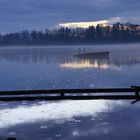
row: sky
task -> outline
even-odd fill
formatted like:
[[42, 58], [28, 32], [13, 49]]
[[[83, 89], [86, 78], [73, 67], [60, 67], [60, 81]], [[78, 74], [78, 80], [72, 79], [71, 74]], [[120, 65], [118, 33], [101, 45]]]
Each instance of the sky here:
[[140, 23], [140, 19], [139, 15], [140, 11], [140, 1], [138, 0], [0, 0], [0, 31], [1, 33], [8, 32], [14, 32], [29, 29], [27, 30], [32, 30], [34, 29], [39, 30], [43, 30], [47, 28], [53, 28], [58, 26], [59, 24], [76, 22], [88, 22], [117, 19], [127, 22]]

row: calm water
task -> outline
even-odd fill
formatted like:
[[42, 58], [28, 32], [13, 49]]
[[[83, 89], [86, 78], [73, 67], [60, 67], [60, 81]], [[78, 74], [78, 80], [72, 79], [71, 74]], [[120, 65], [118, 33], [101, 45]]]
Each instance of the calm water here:
[[[140, 85], [140, 76], [139, 72], [140, 68], [140, 44], [127, 44], [125, 45], [111, 45], [89, 46], [67, 46], [59, 47], [61, 46], [53, 47], [4, 47], [0, 48], [0, 90], [48, 89], [69, 88], [88, 88], [111, 87], [128, 87], [132, 85]], [[124, 140], [124, 139], [131, 140], [133, 139], [138, 140], [140, 139], [139, 131], [140, 127], [140, 121], [139, 117], [140, 113], [140, 102], [131, 106], [130, 101], [64, 101], [58, 102], [36, 101], [32, 102], [22, 101], [24, 102], [0, 103], [0, 139], [5, 140], [8, 136], [16, 137], [20, 140], [50, 140], [57, 139], [78, 140], [93, 139], [97, 140], [101, 139], [108, 140], [117, 139]], [[103, 51], [110, 51], [110, 55], [100, 57], [81, 59], [73, 56], [78, 52], [78, 47], [86, 47], [86, 52]]]

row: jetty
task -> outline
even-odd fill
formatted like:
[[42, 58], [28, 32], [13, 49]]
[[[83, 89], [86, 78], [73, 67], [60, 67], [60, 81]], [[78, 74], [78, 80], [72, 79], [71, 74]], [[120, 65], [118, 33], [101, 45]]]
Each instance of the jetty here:
[[87, 53], [75, 54], [74, 57], [82, 58], [87, 59], [88, 59], [91, 58], [89, 59], [94, 58], [92, 59], [99, 58], [109, 58], [110, 52], [95, 52], [91, 53]]
[[74, 57], [80, 58], [83, 59], [98, 59], [98, 58], [102, 59], [102, 58], [106, 59], [110, 58], [110, 52], [108, 51], [94, 52], [86, 52], [85, 48], [83, 48], [83, 52], [81, 48], [79, 48], [79, 53], [75, 54], [74, 53]]
[[43, 100], [49, 100], [47, 101], [54, 100], [135, 100], [131, 103], [134, 103], [140, 100], [140, 96], [139, 94], [140, 90], [140, 86], [132, 86], [129, 88], [97, 88], [91, 89], [93, 88], [87, 89], [59, 89], [41, 90], [33, 90], [15, 91], [0, 91], [0, 101], [7, 101], [5, 102], [14, 101], [22, 101], [27, 100], [25, 101]]

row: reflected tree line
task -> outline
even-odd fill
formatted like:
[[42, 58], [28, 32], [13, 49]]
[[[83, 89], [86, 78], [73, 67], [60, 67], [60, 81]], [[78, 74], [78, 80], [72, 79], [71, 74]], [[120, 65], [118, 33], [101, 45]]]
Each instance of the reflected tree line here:
[[101, 43], [111, 43], [130, 42], [140, 42], [140, 25], [133, 24], [129, 23], [124, 24], [120, 23], [115, 23], [115, 24], [111, 26], [107, 26], [97, 25], [96, 27], [92, 26], [86, 29], [80, 28], [73, 29], [65, 28], [54, 29], [50, 30], [48, 29], [44, 31], [34, 31], [36, 30], [29, 32], [28, 30], [20, 32], [3, 34], [4, 35], [0, 35], [0, 45], [45, 45], [72, 44], [80, 44], [84, 43], [88, 44]]
[[[59, 48], [58, 48], [55, 53], [53, 49], [53, 52], [50, 51], [51, 49], [42, 48], [44, 49], [14, 49], [10, 48], [12, 49], [6, 49], [0, 50], [0, 60], [4, 60], [12, 62], [17, 62], [27, 64], [40, 63], [56, 65], [63, 67], [69, 67], [76, 66], [77, 68], [78, 64], [80, 66], [83, 64], [85, 67], [85, 64], [92, 65], [93, 67], [93, 65], [97, 68], [98, 65], [101, 69], [101, 66], [110, 66], [108, 65], [119, 67], [124, 65], [128, 65], [139, 64], [140, 62], [140, 58], [139, 51], [135, 51], [133, 52], [132, 50], [123, 52], [118, 51], [111, 54], [111, 56], [106, 55], [102, 56], [98, 56], [94, 58], [92, 57], [86, 58], [82, 58], [80, 59], [73, 56], [73, 51], [68, 50], [70, 51], [61, 50], [59, 51]], [[61, 54], [60, 52], [61, 51]]]

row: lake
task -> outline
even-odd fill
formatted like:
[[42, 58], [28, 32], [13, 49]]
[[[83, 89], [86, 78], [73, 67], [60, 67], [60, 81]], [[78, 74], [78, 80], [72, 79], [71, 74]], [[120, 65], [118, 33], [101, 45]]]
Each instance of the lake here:
[[[0, 47], [0, 90], [17, 90], [44, 89], [77, 88], [90, 88], [129, 87], [133, 85], [140, 85], [140, 44], [119, 44], [115, 45], [107, 45], [75, 46], [54, 46], [16, 47]], [[4, 140], [8, 137], [17, 137], [17, 140], [52, 140], [56, 139], [79, 140], [97, 140], [101, 139], [108, 140], [125, 140], [123, 139], [132, 140], [132, 139], [139, 140], [140, 138], [139, 132], [140, 126], [140, 121], [139, 117], [140, 113], [140, 102], [131, 105], [131, 101], [107, 101], [103, 100], [99, 101], [94, 100], [90, 101], [55, 101], [50, 102], [44, 101], [34, 101], [30, 102], [26, 101], [18, 102], [0, 102], [0, 140]], [[90, 52], [110, 51], [110, 54], [106, 56], [90, 58], [78, 58], [73, 56], [78, 53], [80, 47], [81, 51]]]

